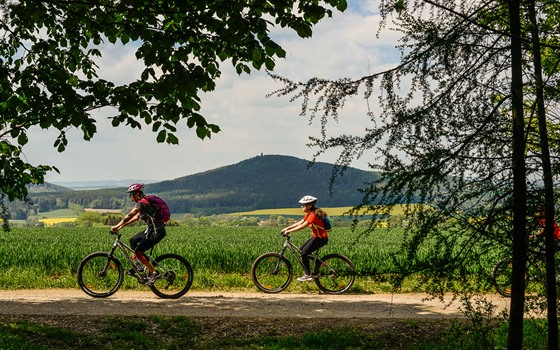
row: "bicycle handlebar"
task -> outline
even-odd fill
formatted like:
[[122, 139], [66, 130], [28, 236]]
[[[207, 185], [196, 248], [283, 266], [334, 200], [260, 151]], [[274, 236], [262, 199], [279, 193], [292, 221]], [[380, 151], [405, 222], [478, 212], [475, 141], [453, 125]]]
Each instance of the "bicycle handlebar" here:
[[285, 234], [281, 232], [280, 231], [280, 235], [285, 239], [289, 241], [291, 238], [292, 237], [288, 234]]

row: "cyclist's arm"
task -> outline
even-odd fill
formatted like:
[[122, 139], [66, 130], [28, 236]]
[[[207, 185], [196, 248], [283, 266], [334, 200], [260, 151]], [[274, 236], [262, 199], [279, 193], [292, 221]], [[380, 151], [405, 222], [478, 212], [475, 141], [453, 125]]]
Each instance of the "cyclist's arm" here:
[[306, 221], [303, 219], [301, 219], [301, 220], [289, 226], [282, 231], [284, 235], [285, 234], [288, 234], [293, 232], [298, 231], [307, 227], [308, 225], [307, 221]]
[[111, 232], [115, 232], [130, 224], [139, 220], [140, 218], [140, 211], [139, 209], [135, 207], [116, 225], [111, 228]]

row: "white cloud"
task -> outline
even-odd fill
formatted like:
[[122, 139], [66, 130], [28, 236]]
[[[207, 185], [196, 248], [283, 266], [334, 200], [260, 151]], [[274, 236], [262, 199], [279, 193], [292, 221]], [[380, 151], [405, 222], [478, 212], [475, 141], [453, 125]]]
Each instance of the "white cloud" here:
[[[47, 176], [47, 182], [132, 179], [165, 180], [196, 173], [235, 163], [260, 154], [281, 154], [310, 159], [316, 151], [305, 146], [309, 136], [320, 134], [318, 120], [309, 126], [307, 117], [300, 116], [300, 103], [290, 103], [287, 97], [264, 97], [281, 86], [262, 72], [254, 72], [250, 75], [238, 76], [232, 67], [224, 64], [222, 77], [218, 80], [216, 90], [203, 96], [202, 113], [208, 121], [219, 125], [222, 131], [208, 140], [198, 140], [194, 131], [184, 126], [179, 128], [180, 146], [173, 146], [157, 143], [149, 127], [138, 130], [125, 127], [113, 128], [107, 118], [114, 111], [104, 110], [97, 112], [98, 132], [91, 142], [83, 141], [79, 130], [69, 131], [70, 144], [65, 152], [59, 154], [52, 146], [57, 133], [34, 128], [30, 136], [30, 143], [24, 148], [27, 159], [34, 164], [47, 164], [57, 166], [61, 171], [60, 175], [53, 173]], [[316, 26], [312, 39], [302, 39], [285, 31], [272, 33], [287, 52], [286, 59], [278, 60], [275, 73], [296, 80], [304, 81], [312, 77], [337, 78], [348, 77], [357, 78], [397, 64], [398, 52], [393, 48], [397, 40], [394, 32], [388, 32], [377, 39], [379, 16], [366, 8], [373, 3], [369, 1], [353, 1], [348, 11], [325, 20]], [[104, 58], [100, 62], [101, 76], [125, 82], [138, 75], [142, 68], [135, 58], [131, 47], [128, 51], [116, 46], [104, 50]], [[370, 122], [365, 115], [367, 107], [361, 95], [349, 102], [341, 113], [339, 124], [330, 124], [333, 131], [360, 133]], [[334, 152], [330, 152], [319, 161], [333, 162], [338, 154]], [[366, 169], [368, 159], [364, 158], [352, 165]]]

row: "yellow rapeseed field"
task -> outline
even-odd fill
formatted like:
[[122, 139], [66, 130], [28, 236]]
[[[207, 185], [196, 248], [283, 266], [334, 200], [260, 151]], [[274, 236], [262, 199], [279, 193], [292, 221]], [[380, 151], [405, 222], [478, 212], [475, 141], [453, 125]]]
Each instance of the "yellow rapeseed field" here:
[[[282, 208], [280, 209], [266, 209], [258, 210], [243, 212], [239, 212], [233, 213], [236, 215], [258, 215], [262, 216], [267, 215], [302, 215], [302, 210], [299, 208]], [[348, 212], [353, 207], [347, 206], [349, 207], [337, 207], [329, 208], [327, 207], [321, 208], [331, 216], [340, 216]], [[392, 208], [390, 215], [402, 215], [404, 212], [404, 206], [397, 205]], [[415, 206], [412, 203], [411, 206]]]
[[44, 223], [46, 227], [47, 226], [50, 226], [61, 223], [66, 222], [72, 222], [77, 220], [77, 218], [48, 218], [44, 219], [40, 219], [39, 221]]

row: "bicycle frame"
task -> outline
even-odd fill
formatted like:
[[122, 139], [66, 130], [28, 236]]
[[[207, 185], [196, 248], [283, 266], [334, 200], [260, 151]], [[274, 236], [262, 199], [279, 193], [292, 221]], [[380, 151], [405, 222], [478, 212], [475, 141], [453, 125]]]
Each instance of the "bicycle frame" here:
[[[302, 268], [305, 268], [303, 262], [302, 258], [301, 251], [295, 244], [291, 242], [291, 237], [289, 236], [283, 236], [285, 237], [285, 241], [280, 252], [279, 253], [283, 258], [285, 255], [286, 250], [290, 251], [292, 255]], [[318, 255], [317, 256], [318, 251], [309, 254], [313, 261], [315, 267], [318, 260], [320, 261]]]
[[[134, 254], [134, 250], [122, 241], [121, 240], [122, 233], [118, 232], [113, 234], [117, 236], [110, 251], [108, 253], [110, 257], [114, 257], [118, 259], [115, 253], [118, 247], [123, 254], [125, 258], [137, 273], [143, 274], [143, 271], [139, 271], [133, 261], [132, 254]], [[152, 254], [153, 248], [150, 250], [150, 254], [145, 254], [148, 258]], [[108, 260], [108, 264], [109, 262], [111, 260]]]

